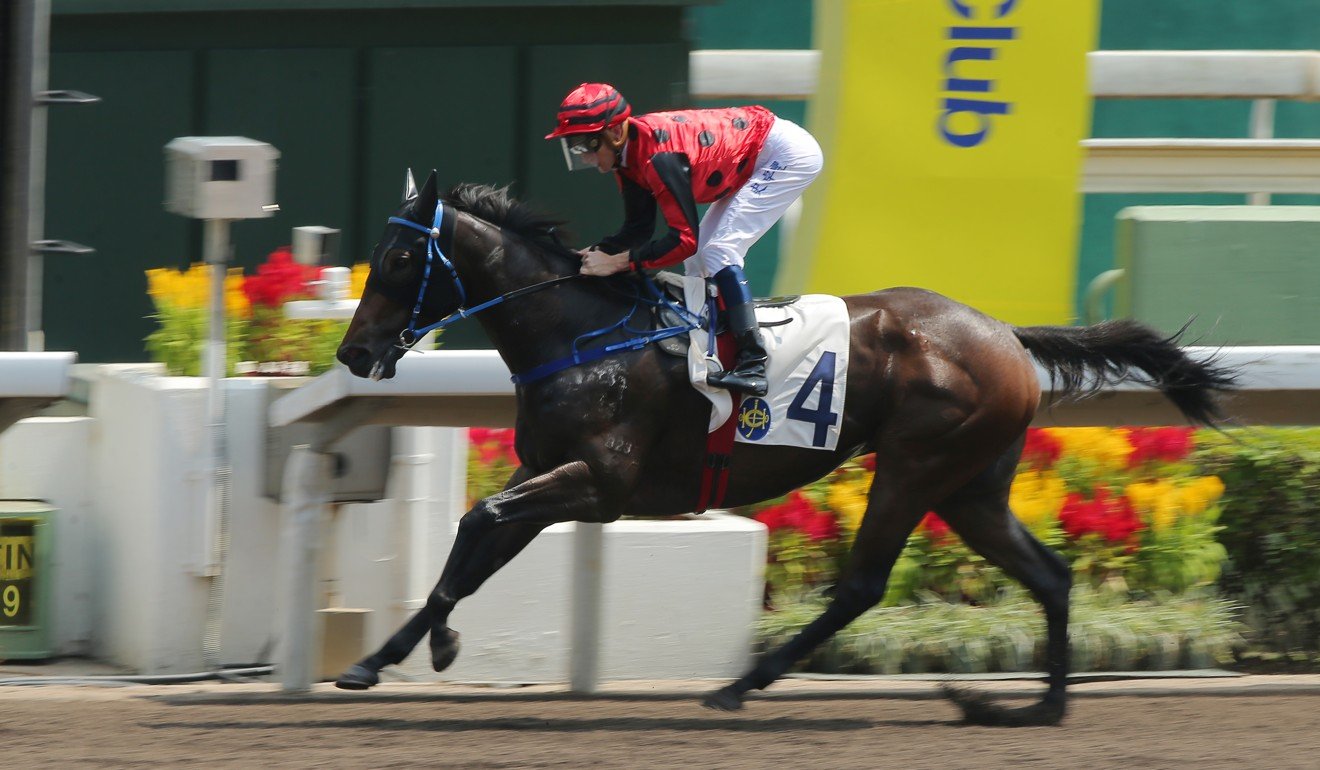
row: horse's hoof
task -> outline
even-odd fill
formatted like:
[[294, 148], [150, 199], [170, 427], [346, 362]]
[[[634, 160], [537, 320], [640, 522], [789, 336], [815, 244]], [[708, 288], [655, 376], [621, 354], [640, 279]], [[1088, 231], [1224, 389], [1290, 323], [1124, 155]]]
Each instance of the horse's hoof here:
[[742, 697], [730, 684], [706, 696], [702, 700], [702, 706], [710, 709], [729, 712], [741, 710], [744, 706]]
[[433, 671], [441, 672], [450, 666], [456, 658], [460, 648], [459, 633], [446, 627], [438, 631], [433, 629], [430, 636], [430, 643]]
[[335, 682], [336, 688], [348, 690], [365, 690], [379, 683], [378, 673], [358, 664], [354, 664], [342, 674]]

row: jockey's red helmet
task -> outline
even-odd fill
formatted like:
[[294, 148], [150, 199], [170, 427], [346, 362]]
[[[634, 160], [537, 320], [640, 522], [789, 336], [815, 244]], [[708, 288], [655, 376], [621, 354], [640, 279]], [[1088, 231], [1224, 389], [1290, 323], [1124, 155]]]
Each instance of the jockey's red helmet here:
[[568, 94], [559, 107], [555, 129], [544, 137], [550, 139], [577, 134], [592, 133], [622, 124], [631, 114], [630, 105], [613, 86], [602, 83], [583, 83]]

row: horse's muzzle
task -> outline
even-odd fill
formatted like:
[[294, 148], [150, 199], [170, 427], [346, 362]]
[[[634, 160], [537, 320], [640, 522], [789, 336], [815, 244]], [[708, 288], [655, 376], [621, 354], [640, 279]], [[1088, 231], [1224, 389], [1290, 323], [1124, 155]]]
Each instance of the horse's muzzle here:
[[[354, 376], [365, 378], [371, 376], [375, 367], [375, 358], [367, 347], [357, 345], [343, 345], [337, 350], [336, 358], [350, 370]], [[392, 376], [394, 368], [391, 361], [385, 368], [389, 370], [389, 375]]]

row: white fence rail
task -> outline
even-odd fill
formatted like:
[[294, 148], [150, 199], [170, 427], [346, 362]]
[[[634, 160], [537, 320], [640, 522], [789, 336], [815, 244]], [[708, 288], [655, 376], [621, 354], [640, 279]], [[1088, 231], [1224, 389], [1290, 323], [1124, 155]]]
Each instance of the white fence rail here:
[[[1085, 153], [1081, 190], [1092, 193], [1147, 192], [1207, 192], [1255, 194], [1254, 203], [1267, 203], [1267, 193], [1320, 193], [1320, 140], [1273, 140], [1273, 105], [1276, 100], [1320, 101], [1320, 51], [1096, 51], [1088, 54], [1090, 95], [1099, 99], [1254, 99], [1249, 139], [1089, 139], [1081, 142]], [[690, 90], [695, 98], [807, 99], [814, 94], [820, 77], [820, 52], [809, 50], [705, 50], [690, 53]]]
[[[270, 423], [278, 426], [303, 421], [319, 424], [322, 435], [311, 448], [319, 449], [359, 424], [458, 426], [512, 426], [515, 414], [514, 389], [505, 366], [495, 351], [438, 351], [407, 354], [394, 380], [374, 381], [353, 377], [346, 369], [336, 368], [271, 404]], [[1197, 357], [1217, 356], [1221, 364], [1242, 369], [1241, 388], [1229, 405], [1232, 416], [1247, 424], [1320, 424], [1320, 346], [1222, 349], [1192, 348], [1188, 352]], [[297, 576], [289, 604], [287, 639], [299, 641], [285, 646], [284, 687], [291, 691], [305, 690], [311, 683], [308, 657], [314, 622], [315, 543], [320, 537], [318, 490], [329, 483], [328, 462], [311, 463], [309, 450], [299, 449], [291, 463], [286, 489], [294, 491], [286, 504], [301, 514], [290, 532]], [[599, 652], [602, 548], [599, 525], [578, 525], [574, 533], [573, 574], [587, 577], [573, 581], [573, 618], [570, 678], [574, 691], [592, 691], [596, 685]], [[1172, 424], [1182, 420], [1162, 395], [1136, 383], [1108, 388], [1090, 400], [1053, 404], [1039, 412], [1039, 424], [1071, 425]], [[1050, 377], [1040, 371], [1044, 402], [1050, 401]]]
[[[359, 416], [355, 424], [512, 427], [515, 414], [514, 390], [507, 368], [495, 350], [447, 351], [408, 354], [394, 379], [377, 382], [352, 376], [346, 369], [336, 368], [273, 403], [269, 417], [274, 426], [298, 422], [333, 423], [351, 412]], [[1245, 424], [1306, 425], [1320, 424], [1320, 346], [1186, 348], [1197, 358], [1216, 357], [1222, 365], [1241, 369], [1240, 390], [1227, 401], [1231, 416]], [[1054, 403], [1049, 375], [1039, 371], [1042, 389], [1042, 407], [1036, 423], [1046, 425], [1163, 425], [1183, 422], [1176, 412], [1158, 392], [1136, 382], [1106, 389], [1089, 400]]]
[[[1314, 51], [1096, 51], [1088, 54], [1089, 86], [1094, 98], [1182, 98], [1320, 100], [1320, 52]], [[815, 93], [819, 81], [820, 51], [811, 50], [747, 50], [696, 50], [689, 55], [690, 91], [694, 97], [711, 99], [734, 98], [806, 99]]]

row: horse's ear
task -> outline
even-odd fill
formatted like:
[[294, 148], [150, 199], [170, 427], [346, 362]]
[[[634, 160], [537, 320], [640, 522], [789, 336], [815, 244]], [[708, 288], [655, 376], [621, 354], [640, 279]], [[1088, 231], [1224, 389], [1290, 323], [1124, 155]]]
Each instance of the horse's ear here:
[[412, 204], [412, 210], [418, 221], [429, 223], [432, 218], [438, 201], [437, 180], [437, 171], [432, 170], [421, 190]]
[[402, 202], [406, 203], [418, 197], [418, 192], [413, 174], [411, 168], [407, 168]]

